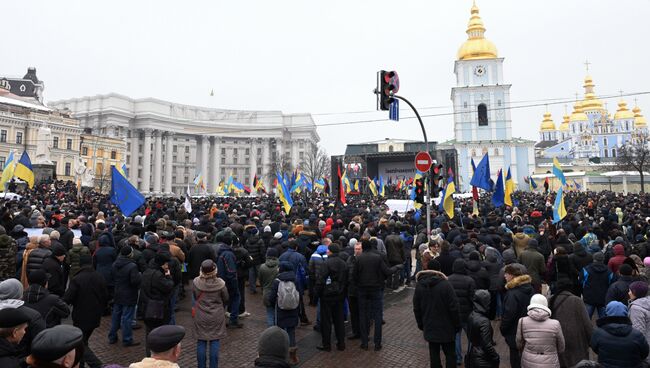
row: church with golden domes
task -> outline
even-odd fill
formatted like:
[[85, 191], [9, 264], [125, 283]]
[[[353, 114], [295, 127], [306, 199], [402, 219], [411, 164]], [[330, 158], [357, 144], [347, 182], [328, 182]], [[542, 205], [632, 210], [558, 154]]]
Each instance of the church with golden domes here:
[[641, 114], [641, 110], [637, 105], [630, 111], [626, 102], [622, 98], [618, 103], [618, 108], [614, 114], [609, 113], [602, 101], [598, 99], [594, 91], [595, 83], [589, 74], [584, 81], [584, 99], [576, 101], [573, 107], [573, 112], [569, 115], [565, 114], [561, 123], [557, 129], [550, 112], [545, 113], [540, 126], [540, 141], [536, 145], [536, 154], [541, 160], [555, 157], [569, 159], [590, 159], [597, 158], [597, 162], [610, 161], [616, 157], [618, 148], [627, 142], [632, 141], [649, 132], [645, 117]]
[[454, 148], [457, 152], [458, 162], [457, 174], [460, 186], [464, 192], [471, 190], [470, 182], [473, 173], [471, 163], [473, 159], [477, 165], [487, 152], [490, 160], [491, 177], [495, 178], [500, 168], [506, 173], [509, 167], [513, 179], [522, 190], [528, 187], [523, 178], [533, 173], [535, 165], [534, 141], [512, 137], [512, 123], [510, 111], [510, 85], [504, 82], [503, 62], [505, 58], [499, 57], [495, 44], [485, 37], [486, 29], [475, 2], [471, 8], [467, 31], [467, 40], [460, 46], [454, 66], [454, 72], [456, 76], [456, 86], [452, 88], [451, 97], [454, 108], [454, 139], [440, 144], [441, 148], [446, 146]]

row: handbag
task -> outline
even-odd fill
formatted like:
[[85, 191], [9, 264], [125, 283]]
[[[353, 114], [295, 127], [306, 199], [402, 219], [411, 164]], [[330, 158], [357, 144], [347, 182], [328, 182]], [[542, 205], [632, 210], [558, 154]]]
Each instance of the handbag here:
[[162, 320], [164, 317], [165, 302], [161, 300], [148, 299], [145, 311], [145, 316], [144, 314], [145, 319], [153, 319]]
[[202, 291], [197, 298], [193, 306], [192, 305], [191, 314], [192, 318], [195, 318], [196, 316], [196, 309], [199, 302], [202, 297], [203, 293]]

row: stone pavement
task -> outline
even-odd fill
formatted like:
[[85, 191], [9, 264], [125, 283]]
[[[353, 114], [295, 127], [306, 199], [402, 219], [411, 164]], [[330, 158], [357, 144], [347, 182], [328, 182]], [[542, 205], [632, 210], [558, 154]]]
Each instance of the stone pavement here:
[[[366, 367], [429, 367], [428, 347], [416, 325], [412, 310], [412, 302], [413, 288], [408, 288], [399, 293], [387, 292], [385, 299], [385, 309], [384, 318], [386, 323], [383, 327], [383, 350], [374, 353], [371, 342], [369, 351], [359, 350], [359, 341], [346, 341], [347, 348], [343, 353], [335, 350], [329, 353], [317, 351], [316, 346], [320, 344], [320, 336], [311, 326], [299, 327], [296, 332], [299, 356], [301, 361], [300, 367], [310, 368], [323, 367], [351, 368]], [[266, 327], [264, 310], [261, 299], [261, 291], [252, 296], [247, 289], [246, 300], [247, 309], [252, 315], [241, 320], [246, 326], [242, 329], [230, 329], [226, 338], [222, 340], [219, 359], [220, 367], [252, 367], [256, 356], [258, 336]], [[108, 345], [107, 336], [110, 325], [110, 317], [104, 317], [99, 328], [94, 333], [90, 342], [91, 347], [100, 359], [106, 364], [110, 363], [124, 366], [140, 360], [144, 357], [144, 328], [134, 331], [134, 341], [143, 342], [140, 346], [125, 348], [120, 344]], [[181, 367], [196, 367], [196, 349], [190, 310], [190, 294], [180, 304], [181, 308], [176, 317], [177, 323], [187, 328], [187, 333], [182, 345]], [[495, 338], [499, 352], [502, 358], [502, 366], [507, 363], [507, 347], [498, 333], [498, 325], [495, 324]], [[306, 307], [311, 322], [315, 321], [315, 307]]]

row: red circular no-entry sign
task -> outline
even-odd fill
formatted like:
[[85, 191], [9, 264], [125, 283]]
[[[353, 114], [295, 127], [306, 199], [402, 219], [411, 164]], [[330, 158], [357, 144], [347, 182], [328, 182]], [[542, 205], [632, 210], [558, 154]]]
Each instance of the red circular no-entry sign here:
[[432, 159], [429, 153], [427, 152], [418, 152], [415, 157], [415, 168], [421, 172], [427, 172], [430, 168], [432, 164]]

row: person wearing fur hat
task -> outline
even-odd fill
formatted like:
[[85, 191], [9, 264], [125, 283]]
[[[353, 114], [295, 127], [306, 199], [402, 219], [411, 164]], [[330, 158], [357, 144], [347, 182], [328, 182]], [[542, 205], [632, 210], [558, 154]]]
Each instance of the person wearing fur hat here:
[[516, 336], [517, 346], [522, 353], [521, 358], [521, 366], [524, 368], [542, 368], [553, 367], [560, 368], [559, 354], [565, 351], [565, 342], [560, 323], [556, 320], [550, 318], [551, 314], [546, 297], [540, 294], [533, 295], [527, 308], [527, 316], [518, 320], [517, 334]]
[[[629, 317], [632, 323], [632, 327], [644, 334], [646, 341], [650, 341], [650, 298], [648, 295], [648, 283], [644, 281], [635, 281], [630, 284], [628, 294], [630, 299], [629, 310]], [[650, 364], [650, 357], [646, 357], [646, 363]]]
[[215, 261], [208, 259], [201, 262], [200, 275], [193, 280], [193, 300], [195, 300], [192, 311], [195, 332], [195, 336], [197, 340], [197, 366], [200, 368], [206, 368], [206, 354], [209, 345], [209, 368], [215, 368], [218, 366], [218, 360], [220, 344], [220, 340], [226, 336], [225, 306], [228, 302], [229, 295], [224, 281], [217, 276], [217, 267]]
[[610, 301], [606, 307], [606, 316], [597, 320], [597, 327], [592, 336], [590, 344], [592, 349], [598, 356], [598, 361], [604, 368], [637, 367], [641, 367], [644, 360], [648, 357], [649, 351], [648, 343], [642, 332], [633, 328], [632, 323], [628, 317], [628, 309], [624, 304], [618, 301]]
[[521, 359], [519, 349], [516, 343], [517, 326], [519, 319], [527, 315], [527, 307], [534, 292], [529, 275], [523, 274], [522, 269], [514, 264], [510, 264], [505, 267], [504, 276], [506, 283], [505, 287], [506, 291], [503, 301], [503, 313], [500, 327], [500, 331], [506, 342], [510, 350], [510, 364], [512, 368], [517, 368], [521, 367]]
[[413, 299], [413, 309], [418, 328], [423, 332], [424, 338], [428, 344], [431, 367], [442, 367], [440, 360], [440, 348], [445, 353], [446, 367], [455, 367], [457, 360], [455, 348], [455, 342], [456, 334], [461, 328], [460, 312], [458, 300], [451, 284], [440, 270], [440, 264], [435, 259], [428, 262], [427, 269], [416, 274], [416, 287]]

